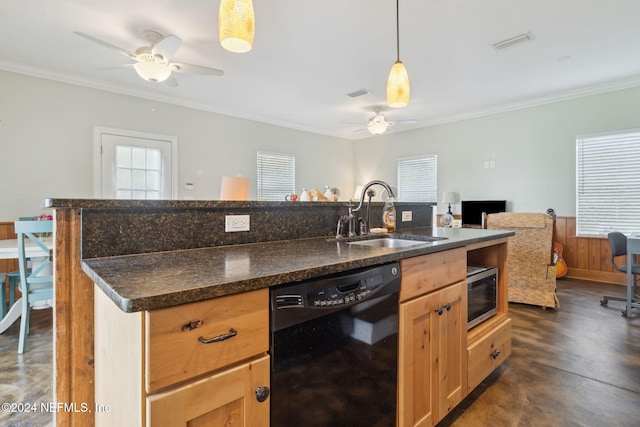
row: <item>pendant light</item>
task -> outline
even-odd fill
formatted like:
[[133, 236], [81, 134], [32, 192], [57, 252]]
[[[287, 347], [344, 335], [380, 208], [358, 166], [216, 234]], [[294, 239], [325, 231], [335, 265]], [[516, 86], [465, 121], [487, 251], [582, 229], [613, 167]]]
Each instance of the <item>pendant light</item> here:
[[398, 108], [407, 106], [410, 98], [410, 86], [408, 74], [404, 65], [400, 60], [399, 55], [399, 0], [396, 0], [397, 36], [397, 59], [392, 68], [389, 75], [387, 85], [387, 102], [390, 107]]
[[254, 12], [252, 0], [221, 0], [219, 12], [219, 36], [222, 47], [234, 53], [244, 53], [250, 51], [254, 40], [255, 22]]

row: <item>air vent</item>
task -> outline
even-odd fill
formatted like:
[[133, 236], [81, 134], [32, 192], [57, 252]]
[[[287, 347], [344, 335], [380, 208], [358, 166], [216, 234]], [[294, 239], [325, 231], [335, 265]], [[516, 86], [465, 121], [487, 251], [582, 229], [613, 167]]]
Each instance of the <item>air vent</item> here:
[[499, 50], [521, 43], [531, 40], [531, 35], [529, 32], [522, 34], [500, 41], [493, 44], [493, 47], [498, 50]]
[[365, 89], [361, 89], [347, 94], [347, 96], [354, 98], [357, 97], [365, 95], [370, 93], [371, 92]]

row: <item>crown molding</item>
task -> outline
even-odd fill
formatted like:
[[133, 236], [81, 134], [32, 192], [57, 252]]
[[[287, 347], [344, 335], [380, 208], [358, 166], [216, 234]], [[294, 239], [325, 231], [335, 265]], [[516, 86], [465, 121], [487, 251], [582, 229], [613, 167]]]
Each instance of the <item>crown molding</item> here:
[[[0, 60], [0, 70], [100, 90], [164, 103], [208, 112], [235, 118], [249, 120], [286, 128], [344, 139], [354, 140], [359, 138], [347, 138], [325, 130], [317, 129], [288, 122], [275, 120], [235, 111], [223, 110], [209, 105], [147, 91], [112, 84], [99, 80], [86, 78], [81, 76], [6, 62]], [[435, 118], [428, 120], [420, 120], [418, 125], [405, 130], [408, 131], [477, 118], [564, 101], [632, 88], [640, 86], [640, 75], [630, 78], [618, 80], [550, 94], [544, 96], [525, 99], [517, 101]], [[374, 136], [367, 134], [365, 138]]]

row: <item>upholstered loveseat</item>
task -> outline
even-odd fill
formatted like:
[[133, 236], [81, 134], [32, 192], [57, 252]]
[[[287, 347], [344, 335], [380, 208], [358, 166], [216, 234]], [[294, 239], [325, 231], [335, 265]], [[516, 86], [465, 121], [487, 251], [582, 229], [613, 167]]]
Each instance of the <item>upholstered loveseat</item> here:
[[515, 231], [515, 236], [509, 237], [508, 250], [508, 301], [536, 305], [543, 307], [558, 308], [559, 304], [556, 293], [556, 268], [553, 262], [553, 239], [554, 217], [544, 213], [526, 213], [504, 212], [506, 213], [490, 214], [486, 216], [486, 228], [491, 229], [506, 229]]

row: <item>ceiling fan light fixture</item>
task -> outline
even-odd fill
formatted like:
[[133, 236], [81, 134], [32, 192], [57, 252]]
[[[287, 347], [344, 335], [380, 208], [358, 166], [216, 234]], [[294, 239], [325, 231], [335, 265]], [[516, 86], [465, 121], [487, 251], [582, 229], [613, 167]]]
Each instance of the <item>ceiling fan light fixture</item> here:
[[255, 21], [254, 10], [252, 0], [221, 0], [218, 20], [219, 28], [219, 36], [222, 47], [229, 51], [236, 53], [245, 53], [251, 50], [254, 41], [255, 25]]
[[169, 66], [165, 64], [159, 63], [152, 60], [144, 60], [140, 61], [133, 65], [134, 69], [139, 76], [145, 80], [155, 83], [163, 82], [169, 78], [172, 71]]
[[410, 84], [408, 74], [404, 64], [400, 61], [399, 48], [399, 0], [396, 0], [396, 12], [397, 24], [396, 28], [397, 32], [396, 36], [397, 46], [397, 59], [391, 69], [387, 83], [387, 102], [390, 107], [395, 108], [399, 108], [407, 106], [410, 98]]
[[381, 135], [385, 133], [388, 127], [388, 123], [383, 115], [378, 113], [368, 121], [367, 126], [368, 131], [373, 135]]

